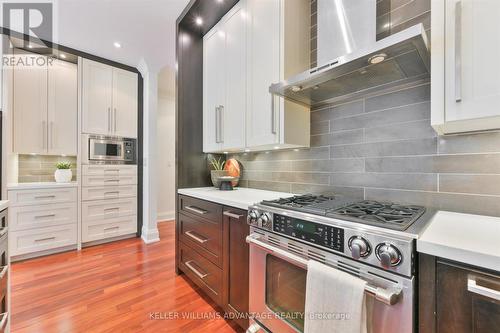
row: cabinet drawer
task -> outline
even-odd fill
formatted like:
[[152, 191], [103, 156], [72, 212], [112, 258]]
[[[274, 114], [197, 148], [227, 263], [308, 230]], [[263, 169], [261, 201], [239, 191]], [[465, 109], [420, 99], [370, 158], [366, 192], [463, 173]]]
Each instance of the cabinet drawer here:
[[48, 250], [71, 245], [76, 245], [77, 241], [77, 224], [67, 224], [69, 225], [56, 226], [33, 230], [13, 231], [9, 231], [9, 256], [13, 256]]
[[10, 201], [10, 207], [16, 206], [31, 205], [47, 204], [60, 203], [71, 203], [77, 201], [77, 187], [73, 187], [69, 188], [45, 189], [14, 190], [8, 190], [8, 198]]
[[9, 219], [10, 223], [9, 228], [12, 231], [24, 230], [43, 227], [76, 223], [77, 223], [77, 208], [76, 203], [57, 204], [30, 206], [25, 206], [13, 207], [9, 209]]
[[112, 176], [133, 175], [137, 175], [137, 165], [82, 165], [82, 175], [105, 176]]
[[84, 201], [106, 199], [113, 199], [137, 197], [137, 185], [131, 185], [127, 186], [117, 186], [95, 187], [82, 187], [82, 200]]
[[137, 175], [117, 175], [115, 176], [111, 175], [107, 176], [91, 175], [83, 175], [82, 178], [83, 179], [82, 184], [84, 186], [107, 186], [130, 185], [137, 185]]
[[180, 238], [182, 241], [194, 248], [202, 255], [209, 260], [220, 267], [222, 267], [222, 221], [217, 222], [193, 217], [189, 215], [179, 214]]
[[104, 220], [127, 216], [133, 215], [137, 214], [137, 198], [129, 198], [127, 199], [122, 199], [102, 200], [82, 202], [82, 220], [87, 221]]
[[115, 218], [97, 221], [84, 221], [82, 224], [82, 241], [85, 242], [95, 241], [119, 236], [136, 233], [137, 231], [137, 215], [129, 216]]
[[219, 305], [222, 305], [222, 270], [199, 254], [193, 249], [181, 242], [179, 242], [179, 250], [180, 254], [179, 265], [183, 272], [206, 293]]
[[187, 196], [182, 196], [182, 194], [179, 198], [179, 211], [185, 213], [192, 215], [199, 216], [211, 220], [215, 222], [220, 222], [222, 219], [222, 206], [218, 204], [202, 200]]

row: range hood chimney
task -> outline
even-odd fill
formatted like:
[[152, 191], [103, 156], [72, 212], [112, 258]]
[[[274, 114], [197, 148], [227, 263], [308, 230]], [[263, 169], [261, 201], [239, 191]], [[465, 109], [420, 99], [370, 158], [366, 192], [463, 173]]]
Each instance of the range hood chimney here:
[[288, 100], [307, 106], [319, 106], [345, 99], [387, 91], [395, 87], [421, 80], [428, 80], [430, 72], [428, 41], [423, 25], [418, 24], [376, 42], [376, 0], [318, 0], [318, 34], [317, 67], [271, 85], [269, 90], [272, 94], [284, 97]]

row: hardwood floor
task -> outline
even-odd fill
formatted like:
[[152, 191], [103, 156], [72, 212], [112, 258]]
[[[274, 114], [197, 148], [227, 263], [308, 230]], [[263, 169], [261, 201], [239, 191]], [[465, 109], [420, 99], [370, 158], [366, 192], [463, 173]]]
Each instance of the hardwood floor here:
[[218, 317], [211, 301], [196, 292], [196, 287], [182, 276], [176, 276], [174, 269], [174, 223], [161, 223], [159, 226], [161, 242], [146, 245], [139, 239], [131, 239], [84, 249], [79, 253], [75, 251], [12, 264], [11, 274], [11, 303], [12, 307], [11, 332], [53, 332], [57, 333], [88, 332], [241, 332], [234, 323]]

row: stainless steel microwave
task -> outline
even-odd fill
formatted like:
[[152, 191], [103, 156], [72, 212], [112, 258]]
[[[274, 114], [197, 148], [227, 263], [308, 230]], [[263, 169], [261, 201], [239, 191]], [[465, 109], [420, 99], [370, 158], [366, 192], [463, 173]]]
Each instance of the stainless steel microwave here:
[[84, 160], [83, 163], [90, 164], [137, 164], [137, 158], [136, 139], [128, 138], [93, 135], [83, 135], [82, 139], [82, 143], [85, 149], [83, 156]]

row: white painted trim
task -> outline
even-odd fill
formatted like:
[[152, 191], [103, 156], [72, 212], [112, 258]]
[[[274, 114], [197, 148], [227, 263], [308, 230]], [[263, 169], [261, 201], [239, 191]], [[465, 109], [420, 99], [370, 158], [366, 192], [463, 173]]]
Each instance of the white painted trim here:
[[142, 234], [141, 237], [144, 243], [149, 244], [157, 242], [161, 241], [160, 240], [159, 233], [157, 228], [155, 229], [149, 229], [146, 227], [145, 229], [143, 226], [142, 230]]
[[165, 212], [159, 212], [157, 215], [157, 221], [160, 222], [164, 222], [174, 220], [175, 216], [175, 211], [167, 211]]

